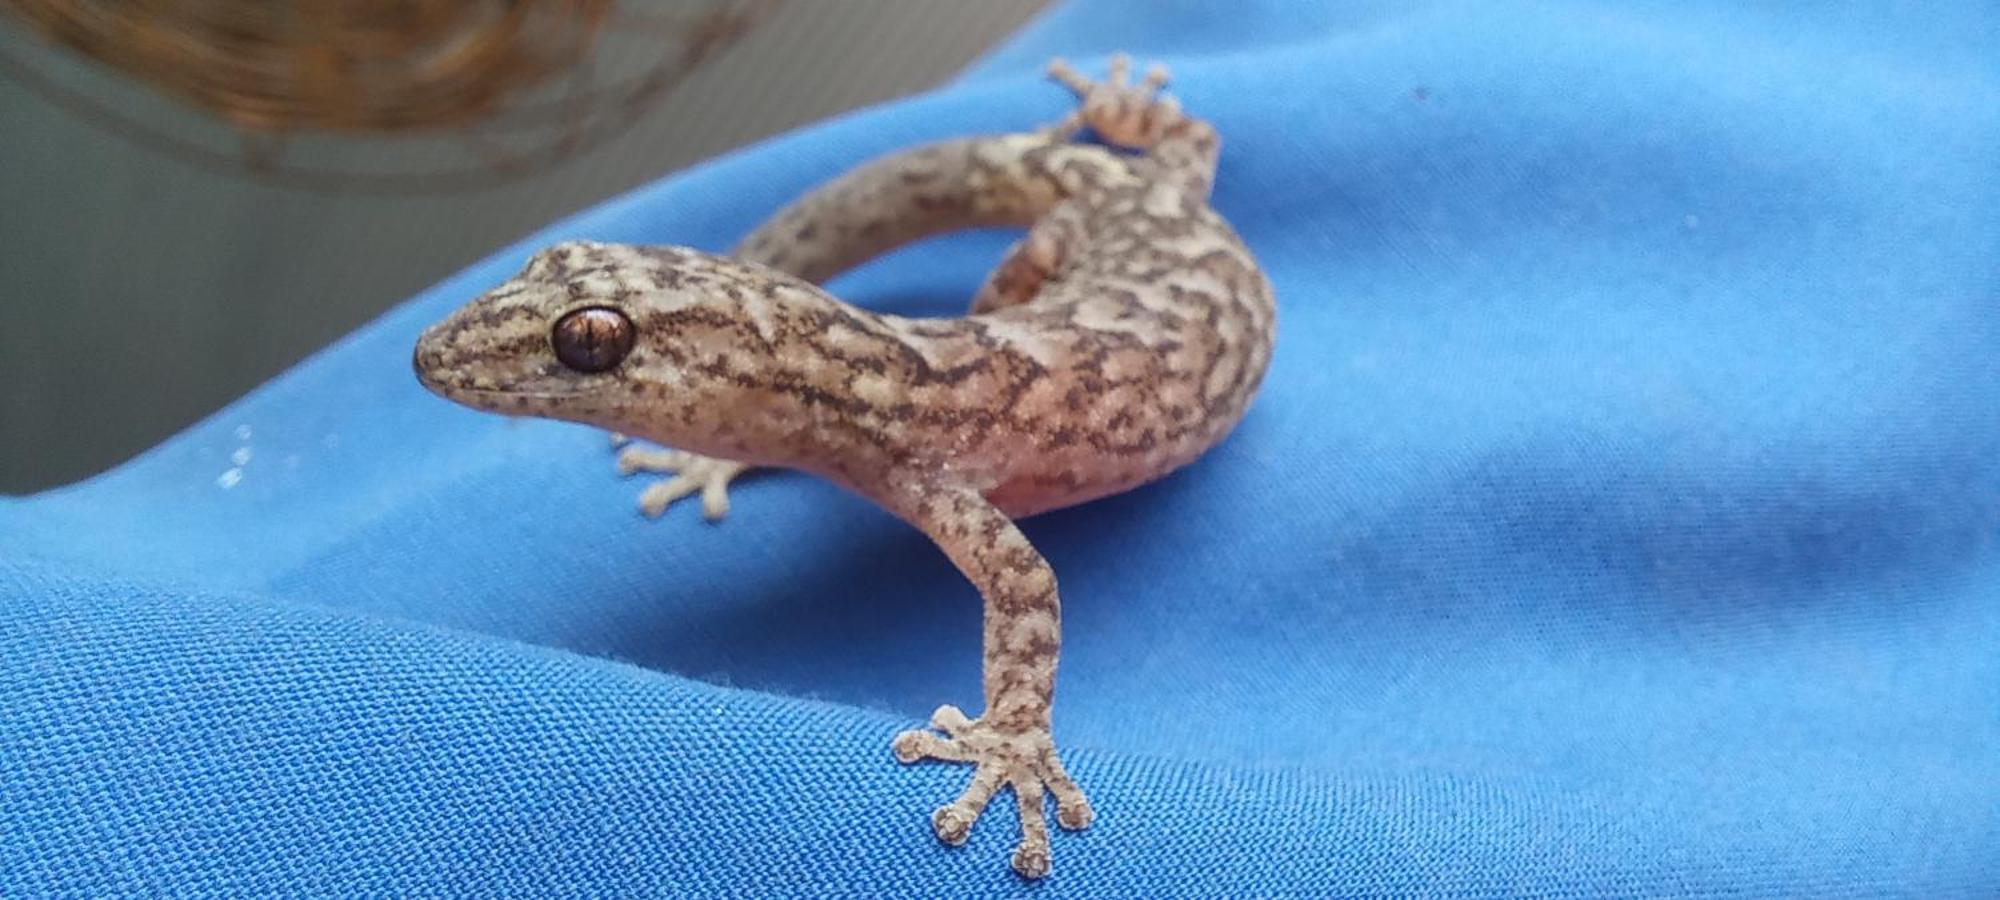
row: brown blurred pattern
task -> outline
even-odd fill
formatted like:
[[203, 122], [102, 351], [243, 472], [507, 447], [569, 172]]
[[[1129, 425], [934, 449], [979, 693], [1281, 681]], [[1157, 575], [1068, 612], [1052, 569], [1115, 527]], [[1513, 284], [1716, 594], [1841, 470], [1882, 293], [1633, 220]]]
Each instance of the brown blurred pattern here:
[[[848, 109], [922, 90], [945, 78], [1035, 14], [1047, 0], [984, 0], [978, 4], [921, 0], [790, 0], [752, 34], [694, 75], [632, 127], [594, 150], [538, 175], [479, 192], [408, 197], [328, 194], [278, 188], [200, 169], [133, 146], [63, 112], [20, 84], [0, 82], [0, 352], [0, 493], [26, 493], [85, 477], [129, 457], [215, 409], [418, 289], [554, 218], [720, 152]], [[0, 28], [0, 48], [21, 51], [27, 40], [18, 27]]]

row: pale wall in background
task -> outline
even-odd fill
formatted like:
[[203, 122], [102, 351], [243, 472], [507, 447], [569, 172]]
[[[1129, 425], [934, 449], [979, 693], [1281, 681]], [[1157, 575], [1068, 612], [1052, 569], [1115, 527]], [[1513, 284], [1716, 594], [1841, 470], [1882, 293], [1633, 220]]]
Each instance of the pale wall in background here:
[[65, 114], [22, 86], [0, 79], [0, 367], [0, 493], [24, 493], [86, 477], [131, 456], [224, 404], [427, 284], [554, 219], [728, 149], [852, 108], [922, 90], [944, 79], [1034, 14], [1046, 0], [789, 0], [764, 25], [714, 60], [612, 141], [533, 178], [485, 191], [422, 197], [332, 196], [260, 185], [145, 151]]

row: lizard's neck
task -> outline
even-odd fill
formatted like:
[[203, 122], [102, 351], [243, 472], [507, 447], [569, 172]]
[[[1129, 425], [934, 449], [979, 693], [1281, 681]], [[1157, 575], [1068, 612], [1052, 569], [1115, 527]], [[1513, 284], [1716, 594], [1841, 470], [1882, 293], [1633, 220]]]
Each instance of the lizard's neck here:
[[801, 279], [768, 280], [736, 296], [726, 309], [710, 308], [666, 317], [646, 334], [647, 360], [632, 371], [644, 399], [595, 424], [635, 434], [686, 451], [754, 464], [815, 469], [827, 459], [839, 459], [856, 471], [819, 473], [852, 484], [865, 469], [880, 471], [895, 464], [903, 430], [916, 411], [910, 391], [913, 374], [924, 371], [931, 349], [920, 322], [881, 316], [848, 306]]

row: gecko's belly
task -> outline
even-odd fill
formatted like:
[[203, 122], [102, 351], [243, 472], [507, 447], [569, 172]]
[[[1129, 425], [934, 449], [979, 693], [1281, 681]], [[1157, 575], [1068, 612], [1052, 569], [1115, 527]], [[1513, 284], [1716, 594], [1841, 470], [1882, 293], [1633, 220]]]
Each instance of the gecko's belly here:
[[1075, 486], [1061, 486], [1035, 483], [1023, 480], [1011, 481], [987, 493], [986, 497], [1011, 518], [1020, 518], [1077, 505], [1126, 491], [1141, 485], [1165, 473], [1158, 473], [1151, 478]]
[[1010, 516], [1020, 517], [1072, 506], [1120, 493], [1155, 480], [1195, 460], [1211, 442], [1205, 435], [1197, 439], [1171, 442], [1146, 449], [1111, 453], [1062, 448], [1021, 448], [1009, 457], [1001, 482], [984, 495]]
[[1134, 352], [1090, 355], [1092, 368], [1084, 375], [1057, 370], [1046, 382], [1023, 391], [1013, 418], [974, 444], [966, 468], [991, 474], [996, 486], [985, 492], [988, 499], [1012, 516], [1023, 516], [1083, 503], [1144, 485], [1189, 464], [1226, 436], [1243, 416], [1268, 358], [1269, 340], [1237, 344], [1191, 334], [1173, 353]]

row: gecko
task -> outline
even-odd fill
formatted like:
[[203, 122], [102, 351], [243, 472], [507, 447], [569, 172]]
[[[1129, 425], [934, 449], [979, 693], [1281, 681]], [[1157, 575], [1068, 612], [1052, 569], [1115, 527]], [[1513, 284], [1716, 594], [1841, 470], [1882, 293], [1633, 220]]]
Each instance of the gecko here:
[[[1220, 154], [1218, 130], [1163, 93], [1169, 73], [1159, 64], [1133, 84], [1128, 56], [1116, 54], [1103, 81], [1092, 81], [1058, 58], [1048, 70], [1080, 103], [1057, 123], [1031, 131], [946, 140], [892, 154], [854, 168], [776, 212], [725, 256], [682, 247], [566, 241], [533, 255], [522, 272], [423, 331], [413, 353], [417, 378], [432, 392], [480, 411], [582, 422], [671, 448], [625, 447], [620, 469], [671, 473], [640, 495], [649, 516], [697, 492], [711, 521], [728, 512], [728, 485], [748, 469], [771, 467], [816, 474], [866, 498], [925, 534], [982, 595], [983, 711], [975, 718], [948, 704], [891, 742], [897, 760], [970, 764], [969, 786], [930, 817], [936, 838], [958, 846], [1000, 790], [1013, 792], [1021, 835], [1009, 862], [1020, 876], [1039, 879], [1052, 868], [1045, 804], [1052, 795], [1060, 827], [1080, 831], [1096, 818], [1091, 802], [1064, 768], [1050, 726], [1061, 633], [1057, 577], [1015, 520], [1128, 490], [1187, 465], [1225, 437], [1243, 416], [1262, 382], [1276, 337], [1274, 291], [1243, 240], [1208, 203]], [[818, 286], [835, 275], [916, 239], [979, 226], [1024, 228], [960, 317], [907, 318], [854, 308]]]

